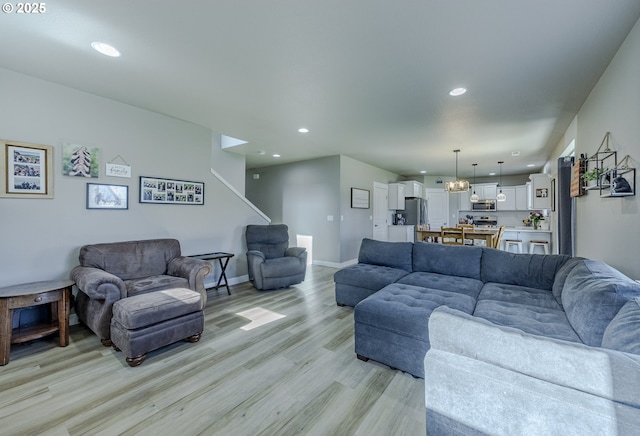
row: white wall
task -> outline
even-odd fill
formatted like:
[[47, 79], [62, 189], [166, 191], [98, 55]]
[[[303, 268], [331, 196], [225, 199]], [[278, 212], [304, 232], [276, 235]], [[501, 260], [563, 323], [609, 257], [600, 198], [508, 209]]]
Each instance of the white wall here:
[[[246, 258], [243, 232], [246, 224], [264, 224], [265, 220], [210, 174], [210, 164], [215, 134], [206, 128], [5, 70], [0, 69], [0, 93], [3, 103], [0, 107], [0, 138], [54, 146], [54, 199], [22, 199], [0, 198], [0, 220], [2, 231], [0, 250], [0, 287], [23, 282], [65, 278], [76, 264], [80, 246], [89, 243], [168, 237], [180, 239], [184, 255], [215, 251], [228, 251], [236, 255], [229, 264], [228, 277], [246, 276]], [[139, 179], [141, 175], [205, 182], [205, 206], [138, 204]], [[72, 142], [100, 148], [100, 177], [95, 180], [62, 176], [61, 146], [63, 142]], [[129, 210], [86, 210], [86, 184], [86, 182], [124, 184], [129, 186]], [[129, 179], [105, 177], [104, 163], [121, 155], [132, 167], [133, 178]]]
[[[640, 161], [640, 62], [640, 21], [634, 27], [579, 112], [576, 120], [565, 134], [565, 143], [569, 142], [576, 133], [576, 155], [584, 154], [591, 156], [599, 147], [606, 132], [611, 132], [611, 144], [621, 158], [628, 154], [632, 157], [634, 166], [638, 169]], [[597, 192], [591, 191], [586, 195], [576, 199], [576, 255], [602, 260], [613, 266], [633, 278], [640, 279], [638, 264], [640, 257], [640, 227], [639, 196], [620, 198], [600, 198]], [[560, 151], [567, 145], [562, 144], [556, 149]]]

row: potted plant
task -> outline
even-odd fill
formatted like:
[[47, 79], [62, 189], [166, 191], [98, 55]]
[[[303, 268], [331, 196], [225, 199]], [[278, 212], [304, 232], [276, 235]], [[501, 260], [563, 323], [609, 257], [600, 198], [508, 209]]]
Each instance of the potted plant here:
[[544, 220], [544, 216], [542, 212], [540, 211], [532, 211], [529, 218], [530, 220], [533, 224], [534, 229], [537, 230], [539, 227], [539, 223]]
[[587, 187], [592, 187], [597, 185], [598, 180], [600, 177], [604, 172], [605, 171], [597, 167], [589, 171], [585, 172], [582, 176], [582, 177], [585, 182]]

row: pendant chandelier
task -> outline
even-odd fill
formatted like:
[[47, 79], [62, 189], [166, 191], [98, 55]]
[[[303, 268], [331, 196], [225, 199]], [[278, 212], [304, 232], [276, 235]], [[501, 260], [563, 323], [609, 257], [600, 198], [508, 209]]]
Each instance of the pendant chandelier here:
[[473, 187], [473, 192], [469, 199], [471, 203], [476, 203], [479, 201], [479, 197], [476, 193], [475, 191], [476, 179], [476, 166], [479, 164], [475, 163], [473, 164], [472, 165], [474, 170]]
[[499, 161], [498, 163], [500, 166], [500, 190], [496, 198], [498, 202], [502, 202], [506, 201], [506, 196], [502, 191], [502, 164], [504, 163], [503, 161]]
[[465, 180], [458, 179], [458, 154], [460, 151], [459, 149], [453, 150], [456, 155], [456, 181], [450, 181], [445, 183], [445, 190], [450, 193], [454, 193], [465, 192], [469, 191], [469, 181]]

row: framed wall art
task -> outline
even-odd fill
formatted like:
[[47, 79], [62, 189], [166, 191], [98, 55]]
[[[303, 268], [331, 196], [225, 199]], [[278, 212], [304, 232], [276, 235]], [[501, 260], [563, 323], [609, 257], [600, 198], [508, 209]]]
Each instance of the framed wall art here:
[[53, 147], [22, 142], [0, 140], [1, 147], [0, 154], [0, 197], [29, 198], [53, 198]]
[[83, 145], [68, 143], [63, 143], [63, 150], [62, 158], [63, 168], [63, 175], [75, 177], [95, 178], [99, 178], [99, 148], [95, 147], [88, 147]]
[[124, 185], [98, 184], [94, 183], [87, 183], [86, 209], [115, 209], [124, 210], [128, 209], [128, 186]]
[[362, 189], [355, 188], [351, 188], [351, 208], [369, 209], [369, 203], [370, 191]]
[[204, 182], [198, 182], [151, 177], [140, 176], [140, 186], [139, 203], [167, 204], [200, 205], [204, 205]]

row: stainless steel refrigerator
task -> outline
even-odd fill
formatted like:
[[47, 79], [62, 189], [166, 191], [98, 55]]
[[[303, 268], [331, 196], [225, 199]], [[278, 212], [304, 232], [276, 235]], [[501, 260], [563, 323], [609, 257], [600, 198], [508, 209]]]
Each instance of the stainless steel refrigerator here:
[[405, 218], [405, 225], [415, 225], [417, 230], [418, 226], [421, 225], [427, 224], [428, 220], [427, 209], [427, 200], [419, 198], [405, 198], [405, 210], [398, 210], [397, 213], [402, 213]]

